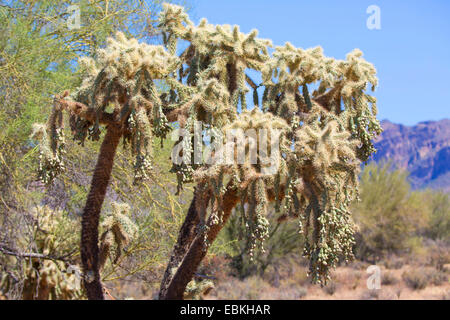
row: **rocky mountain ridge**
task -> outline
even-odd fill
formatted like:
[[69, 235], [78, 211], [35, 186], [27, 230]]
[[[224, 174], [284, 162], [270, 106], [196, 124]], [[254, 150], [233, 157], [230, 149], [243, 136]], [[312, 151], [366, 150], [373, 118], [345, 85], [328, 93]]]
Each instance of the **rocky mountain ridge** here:
[[387, 120], [383, 120], [381, 124], [384, 131], [375, 142], [375, 146], [378, 151], [373, 157], [375, 161], [390, 160], [396, 167], [406, 169], [410, 172], [410, 180], [414, 189], [429, 187], [435, 189], [442, 189], [446, 191], [450, 191], [450, 118], [438, 121], [429, 121], [421, 122], [414, 126], [408, 126], [393, 123]]

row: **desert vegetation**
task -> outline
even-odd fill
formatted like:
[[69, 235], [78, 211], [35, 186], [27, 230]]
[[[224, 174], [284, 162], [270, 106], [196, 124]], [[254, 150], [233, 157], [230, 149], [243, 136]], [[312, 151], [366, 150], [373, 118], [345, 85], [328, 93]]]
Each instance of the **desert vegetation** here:
[[[343, 60], [326, 57], [321, 48], [301, 49], [289, 43], [274, 47], [270, 40], [260, 39], [256, 30], [244, 34], [237, 26], [209, 24], [205, 18], [195, 25], [183, 6], [153, 2], [154, 8], [145, 7], [142, 2], [80, 2], [89, 17], [83, 28], [67, 31], [50, 18], [64, 11], [65, 5], [42, 1], [38, 3], [16, 1], [0, 6], [0, 29], [10, 37], [0, 39], [0, 101], [9, 107], [0, 111], [0, 227], [0, 297], [7, 299], [202, 299], [207, 298], [248, 299], [269, 298], [257, 292], [278, 292], [270, 298], [292, 299], [329, 297], [380, 298], [380, 292], [364, 290], [367, 265], [383, 265], [382, 286], [401, 286], [412, 292], [438, 287], [438, 298], [448, 297], [449, 194], [411, 190], [406, 173], [389, 165], [366, 164], [375, 150], [372, 142], [382, 130], [378, 121], [376, 99], [371, 94], [377, 86], [376, 70], [356, 48]], [[257, 152], [254, 159], [251, 152], [263, 143], [263, 135], [245, 135], [242, 163], [232, 141], [224, 141], [228, 133], [242, 132], [266, 133], [266, 153]], [[215, 161], [232, 145], [231, 162]], [[198, 161], [196, 150], [210, 150], [209, 156]]]
[[[291, 241], [288, 234], [279, 233], [282, 239], [277, 239], [274, 235], [268, 242], [269, 254], [251, 263], [234, 263], [241, 260], [241, 252], [236, 242], [234, 250], [225, 256], [228, 260], [228, 270], [215, 273], [220, 280], [207, 299], [386, 299], [448, 299], [449, 289], [449, 265], [450, 259], [448, 227], [444, 227], [450, 218], [450, 197], [446, 193], [428, 190], [410, 190], [407, 173], [402, 170], [397, 170], [390, 164], [380, 164], [370, 163], [363, 170], [360, 176], [360, 193], [361, 201], [353, 203], [351, 207], [358, 229], [354, 248], [355, 260], [347, 264], [342, 263], [335, 269], [330, 285], [323, 287], [312, 285], [306, 276], [307, 262], [299, 253], [297, 241]], [[366, 283], [369, 276], [366, 269], [371, 265], [379, 266], [381, 271], [380, 289], [369, 290]], [[385, 196], [387, 190], [405, 190], [404, 196], [392, 197]], [[227, 233], [233, 234], [236, 227], [231, 222], [226, 228], [223, 236], [229, 239]], [[380, 230], [385, 230], [395, 241], [390, 242]], [[267, 265], [267, 259], [272, 256], [279, 257]], [[285, 243], [283, 247], [271, 246], [272, 241], [278, 244]], [[294, 231], [296, 226], [287, 224], [285, 228], [291, 227]]]

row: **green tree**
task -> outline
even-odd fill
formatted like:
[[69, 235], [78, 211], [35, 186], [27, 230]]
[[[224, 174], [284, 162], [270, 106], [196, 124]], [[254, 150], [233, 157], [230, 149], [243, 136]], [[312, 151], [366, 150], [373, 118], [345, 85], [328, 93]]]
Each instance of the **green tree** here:
[[424, 196], [426, 203], [428, 203], [431, 211], [429, 225], [426, 232], [426, 235], [435, 240], [439, 239], [448, 242], [450, 241], [450, 197], [448, 193], [432, 191], [428, 190]]
[[429, 217], [429, 208], [421, 192], [412, 192], [407, 180], [408, 174], [405, 170], [395, 170], [390, 163], [378, 164], [372, 162], [365, 167], [361, 175], [360, 183], [361, 187], [360, 194], [361, 201], [353, 204], [354, 217], [359, 229], [360, 241], [357, 248], [359, 258], [366, 258], [371, 255], [379, 257], [387, 253], [401, 252], [408, 248], [408, 242], [413, 236], [418, 235], [426, 228]]

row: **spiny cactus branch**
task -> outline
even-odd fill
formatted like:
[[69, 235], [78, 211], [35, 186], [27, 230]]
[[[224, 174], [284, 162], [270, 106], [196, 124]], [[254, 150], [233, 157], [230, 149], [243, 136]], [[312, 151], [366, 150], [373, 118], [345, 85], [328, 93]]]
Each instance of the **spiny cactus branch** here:
[[62, 109], [68, 111], [71, 115], [75, 115], [93, 124], [98, 119], [99, 123], [105, 125], [116, 125], [118, 121], [114, 116], [115, 115], [105, 112], [97, 113], [95, 109], [91, 107], [87, 106], [80, 102], [70, 101], [72, 100], [59, 99], [58, 102]]

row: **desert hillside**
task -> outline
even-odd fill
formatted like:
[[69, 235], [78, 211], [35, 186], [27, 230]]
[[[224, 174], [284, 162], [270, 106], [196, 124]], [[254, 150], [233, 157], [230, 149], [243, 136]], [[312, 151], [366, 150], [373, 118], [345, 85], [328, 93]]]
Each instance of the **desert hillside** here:
[[407, 169], [410, 173], [410, 180], [413, 187], [416, 188], [428, 187], [450, 191], [450, 118], [438, 121], [431, 121], [421, 122], [414, 126], [407, 126], [399, 124], [395, 124], [387, 120], [382, 121], [383, 132], [376, 142], [376, 147], [378, 151], [374, 156], [375, 161], [390, 159], [394, 165], [400, 168]]

